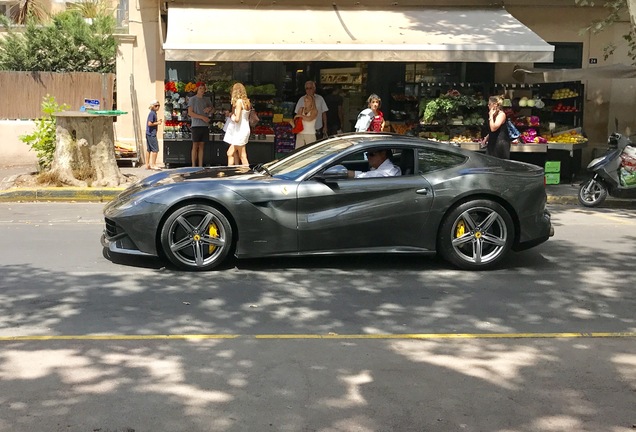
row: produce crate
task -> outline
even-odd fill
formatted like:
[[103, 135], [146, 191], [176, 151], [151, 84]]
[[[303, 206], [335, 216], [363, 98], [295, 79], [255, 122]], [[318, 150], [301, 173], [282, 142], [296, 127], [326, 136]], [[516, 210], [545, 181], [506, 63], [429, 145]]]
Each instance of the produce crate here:
[[545, 167], [544, 169], [545, 173], [558, 173], [560, 172], [561, 162], [559, 161], [546, 161], [545, 163]]
[[546, 173], [545, 176], [545, 183], [549, 185], [553, 185], [561, 183], [560, 182], [560, 173]]

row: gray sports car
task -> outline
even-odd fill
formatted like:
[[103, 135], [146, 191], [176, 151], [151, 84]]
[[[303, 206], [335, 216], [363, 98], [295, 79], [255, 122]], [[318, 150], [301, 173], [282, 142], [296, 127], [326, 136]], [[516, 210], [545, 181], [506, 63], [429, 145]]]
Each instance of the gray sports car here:
[[[534, 165], [498, 159], [449, 145], [406, 136], [381, 133], [356, 133], [336, 136], [296, 150], [284, 158], [250, 168], [241, 166], [179, 169], [159, 172], [131, 186], [105, 207], [105, 229], [101, 244], [112, 252], [164, 257], [178, 267], [190, 270], [209, 270], [218, 267], [231, 252], [238, 258], [345, 253], [413, 253], [436, 252], [449, 262], [462, 269], [479, 270], [494, 267], [512, 250], [519, 251], [545, 242], [553, 233], [546, 201], [543, 168]], [[388, 177], [350, 178], [351, 170], [368, 171], [367, 155], [379, 150], [390, 150], [392, 163], [400, 168], [401, 175]]]

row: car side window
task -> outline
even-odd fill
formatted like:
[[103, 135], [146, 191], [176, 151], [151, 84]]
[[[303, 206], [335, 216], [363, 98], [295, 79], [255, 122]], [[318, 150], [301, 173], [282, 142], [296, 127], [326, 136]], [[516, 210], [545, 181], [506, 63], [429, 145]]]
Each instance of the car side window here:
[[348, 155], [342, 160], [337, 163], [343, 165], [348, 169], [350, 170], [367, 171], [369, 168], [368, 162], [365, 156], [365, 151], [358, 151], [360, 152], [353, 153]]
[[437, 170], [450, 168], [461, 164], [465, 162], [466, 158], [465, 156], [439, 150], [429, 149], [418, 149], [418, 172], [421, 174], [425, 174]]

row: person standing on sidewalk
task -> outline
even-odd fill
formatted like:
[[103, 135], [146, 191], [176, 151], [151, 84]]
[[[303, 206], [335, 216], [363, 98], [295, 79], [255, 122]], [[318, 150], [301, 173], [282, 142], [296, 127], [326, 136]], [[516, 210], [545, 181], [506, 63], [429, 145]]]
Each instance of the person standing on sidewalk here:
[[303, 130], [297, 134], [295, 148], [297, 149], [311, 143], [316, 142], [316, 128], [315, 126], [318, 114], [313, 97], [306, 95], [304, 98], [304, 104], [299, 113], [294, 118], [302, 118]]
[[488, 130], [486, 154], [503, 159], [510, 159], [511, 141], [509, 137], [506, 125], [507, 118], [502, 106], [503, 98], [499, 96], [490, 96], [488, 104], [489, 113], [488, 116]]
[[205, 96], [206, 88], [205, 84], [199, 83], [197, 87], [196, 95], [189, 98], [188, 103], [188, 115], [191, 120], [191, 124], [192, 142], [193, 144], [191, 153], [192, 167], [203, 167], [204, 146], [209, 138], [209, 115], [213, 113], [214, 109], [210, 98]]
[[381, 98], [376, 94], [371, 94], [367, 100], [367, 108], [363, 110], [359, 113], [355, 127], [356, 132], [382, 132], [385, 127], [385, 122], [383, 113], [378, 109], [381, 105]]
[[249, 140], [250, 130], [249, 119], [250, 111], [252, 107], [251, 102], [248, 98], [245, 87], [242, 83], [235, 83], [232, 88], [231, 97], [232, 112], [229, 118], [229, 123], [223, 139], [229, 146], [227, 151], [228, 161], [228, 167], [238, 163], [245, 166], [249, 166], [249, 164], [246, 146]]
[[[306, 95], [312, 98], [318, 113], [315, 125], [316, 134], [316, 138], [320, 139], [327, 135], [328, 131], [327, 116], [327, 112], [329, 109], [323, 97], [317, 94], [316, 93], [316, 85], [314, 81], [306, 81], [305, 86]], [[302, 96], [298, 101], [295, 108], [295, 114], [300, 114], [305, 102], [305, 96]]]
[[147, 118], [146, 133], [146, 138], [147, 146], [145, 154], [146, 165], [146, 169], [161, 170], [156, 164], [159, 148], [157, 134], [158, 126], [162, 124], [162, 119], [157, 119], [157, 112], [160, 108], [160, 104], [158, 100], [153, 100], [149, 107], [150, 111]]

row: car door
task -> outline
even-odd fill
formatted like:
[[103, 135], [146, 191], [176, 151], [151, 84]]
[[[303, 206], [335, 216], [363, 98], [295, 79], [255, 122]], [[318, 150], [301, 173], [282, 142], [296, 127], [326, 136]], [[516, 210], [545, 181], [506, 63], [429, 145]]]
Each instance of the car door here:
[[347, 179], [325, 182], [309, 179], [302, 182], [297, 189], [297, 210], [299, 249], [300, 253], [335, 250], [385, 250], [395, 248], [415, 248], [423, 246], [423, 240], [412, 234], [421, 231], [426, 222], [433, 198], [431, 185], [420, 175], [411, 174], [394, 177]]

